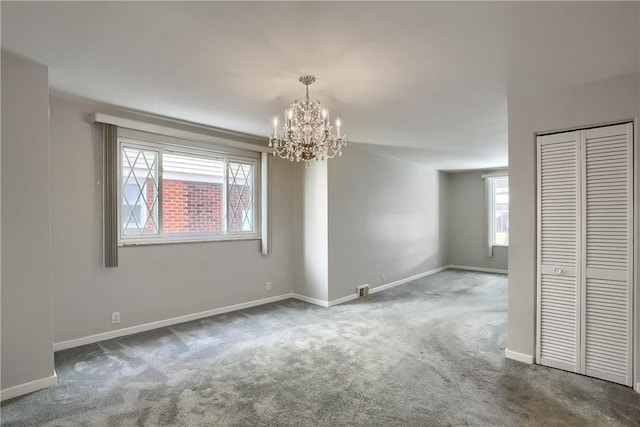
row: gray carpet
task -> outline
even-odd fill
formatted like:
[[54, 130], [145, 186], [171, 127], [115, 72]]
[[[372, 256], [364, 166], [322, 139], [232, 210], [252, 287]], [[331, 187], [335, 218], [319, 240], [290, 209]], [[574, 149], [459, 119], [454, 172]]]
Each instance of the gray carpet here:
[[199, 426], [322, 425], [326, 426], [363, 425], [405, 426], [484, 425], [640, 425], [640, 395], [626, 387], [549, 368], [518, 363], [504, 358], [507, 284], [506, 276], [449, 270], [368, 297], [327, 309], [294, 300], [280, 302], [59, 352], [54, 356], [60, 385], [3, 403], [1, 411], [2, 426]]

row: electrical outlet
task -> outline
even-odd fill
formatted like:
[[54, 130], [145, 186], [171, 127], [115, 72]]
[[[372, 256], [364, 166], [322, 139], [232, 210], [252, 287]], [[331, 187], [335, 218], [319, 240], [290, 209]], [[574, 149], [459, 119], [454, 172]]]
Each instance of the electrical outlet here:
[[266, 287], [267, 291], [272, 291], [272, 284], [271, 282], [267, 282]]
[[112, 315], [112, 324], [116, 324], [120, 323], [120, 313], [118, 312], [113, 312]]

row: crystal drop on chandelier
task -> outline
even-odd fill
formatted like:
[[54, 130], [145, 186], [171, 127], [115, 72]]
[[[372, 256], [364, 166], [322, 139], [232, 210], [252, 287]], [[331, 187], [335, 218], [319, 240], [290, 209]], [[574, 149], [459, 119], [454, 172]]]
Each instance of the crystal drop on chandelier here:
[[273, 147], [273, 154], [287, 160], [308, 162], [329, 159], [342, 154], [342, 149], [346, 144], [346, 135], [342, 134], [340, 129], [341, 123], [338, 117], [335, 122], [335, 132], [329, 118], [329, 112], [320, 102], [309, 98], [309, 87], [317, 79], [311, 75], [300, 76], [299, 81], [306, 86], [306, 98], [302, 101], [297, 100], [285, 110], [282, 134], [278, 134], [278, 117], [274, 119], [273, 134], [269, 136], [269, 147]]

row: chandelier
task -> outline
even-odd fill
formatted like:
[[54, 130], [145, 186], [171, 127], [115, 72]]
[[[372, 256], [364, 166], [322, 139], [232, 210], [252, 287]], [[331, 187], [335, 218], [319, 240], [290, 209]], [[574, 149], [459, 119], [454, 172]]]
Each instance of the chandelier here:
[[273, 147], [273, 155], [292, 161], [304, 161], [319, 160], [329, 159], [342, 154], [342, 149], [346, 144], [345, 135], [340, 133], [340, 118], [335, 119], [335, 135], [329, 119], [329, 112], [320, 102], [309, 98], [309, 86], [317, 79], [311, 75], [300, 76], [299, 81], [306, 86], [306, 98], [302, 101], [295, 100], [285, 111], [284, 122], [281, 136], [278, 132], [278, 117], [274, 118], [273, 127], [273, 134], [269, 136], [269, 147]]

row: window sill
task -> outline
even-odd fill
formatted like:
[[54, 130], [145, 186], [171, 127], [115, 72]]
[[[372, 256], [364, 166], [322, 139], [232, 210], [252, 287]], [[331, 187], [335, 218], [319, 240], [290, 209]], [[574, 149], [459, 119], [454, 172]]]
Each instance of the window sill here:
[[238, 241], [261, 240], [260, 236], [251, 235], [253, 236], [226, 236], [223, 238], [175, 238], [173, 239], [169, 238], [161, 240], [147, 240], [119, 242], [117, 246], [121, 247], [157, 246], [162, 245], [183, 244], [204, 243], [227, 242]]
[[502, 247], [507, 248], [510, 246], [507, 244], [495, 244], [491, 246], [494, 247]]

